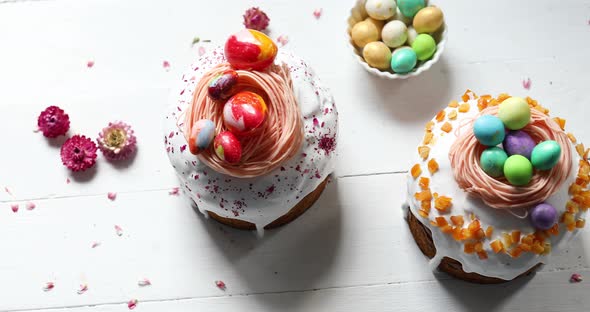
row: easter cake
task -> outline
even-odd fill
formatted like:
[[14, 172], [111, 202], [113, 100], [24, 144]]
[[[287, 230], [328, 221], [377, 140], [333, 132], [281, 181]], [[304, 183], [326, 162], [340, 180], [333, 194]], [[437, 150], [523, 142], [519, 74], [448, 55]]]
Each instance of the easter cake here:
[[329, 175], [333, 171], [337, 138], [337, 112], [332, 95], [321, 83], [311, 68], [301, 59], [289, 52], [278, 49], [275, 43], [263, 33], [248, 28], [229, 37], [224, 46], [213, 50], [203, 56], [183, 75], [180, 88], [174, 91], [165, 122], [165, 142], [167, 154], [180, 180], [183, 192], [202, 214], [235, 228], [261, 230], [277, 227], [294, 220], [315, 202], [327, 184]]
[[549, 111], [530, 98], [525, 99], [502, 94], [495, 98], [489, 95], [478, 96], [468, 89], [459, 102], [453, 101], [426, 125], [425, 134], [416, 154], [416, 160], [409, 172], [407, 194], [406, 215], [413, 237], [424, 254], [430, 258], [431, 267], [468, 281], [480, 283], [496, 283], [508, 281], [535, 271], [545, 262], [548, 256], [562, 250], [572, 238], [584, 227], [586, 211], [590, 206], [590, 164], [588, 160], [589, 150], [579, 143], [573, 134], [565, 131], [565, 120], [558, 117], [550, 118]]

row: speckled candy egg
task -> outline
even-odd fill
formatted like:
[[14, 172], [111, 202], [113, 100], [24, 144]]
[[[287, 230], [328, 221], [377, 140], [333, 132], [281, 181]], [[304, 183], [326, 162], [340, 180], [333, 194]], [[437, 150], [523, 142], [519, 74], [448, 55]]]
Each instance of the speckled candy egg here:
[[531, 154], [536, 144], [530, 135], [524, 131], [520, 130], [514, 130], [507, 133], [503, 142], [503, 147], [508, 155], [521, 155], [529, 159], [531, 158]]
[[391, 50], [384, 43], [380, 41], [375, 41], [377, 42], [372, 42], [366, 45], [363, 50], [363, 56], [368, 65], [372, 67], [380, 69], [385, 70], [389, 69], [392, 56]]
[[234, 134], [228, 131], [223, 131], [216, 136], [214, 142], [214, 149], [217, 156], [221, 159], [229, 163], [237, 163], [240, 161], [242, 154], [242, 149], [241, 144]]
[[436, 43], [433, 37], [427, 34], [419, 34], [414, 40], [412, 44], [412, 48], [416, 53], [420, 61], [424, 61], [430, 59], [435, 53], [437, 48]]
[[504, 172], [504, 165], [508, 157], [508, 156], [504, 150], [498, 147], [490, 147], [483, 151], [480, 158], [480, 165], [485, 173], [492, 177], [499, 177], [503, 176]]
[[547, 230], [551, 228], [557, 221], [558, 217], [558, 213], [556, 209], [551, 205], [544, 202], [537, 205], [530, 210], [530, 216], [532, 224], [537, 229], [543, 230]]
[[534, 168], [541, 170], [548, 170], [553, 168], [559, 161], [561, 154], [561, 146], [557, 142], [552, 140], [548, 140], [540, 143], [532, 149], [531, 158], [531, 162]]
[[530, 121], [531, 117], [531, 113], [530, 108], [528, 104], [525, 99], [518, 97], [512, 97], [505, 100], [499, 105], [498, 116], [503, 122], [508, 129], [513, 130], [518, 130], [524, 128]]
[[219, 74], [212, 79], [209, 84], [208, 89], [208, 93], [210, 97], [214, 100], [225, 100], [231, 96], [234, 88], [237, 85], [239, 77], [238, 73], [235, 71], [230, 69]]
[[531, 163], [528, 159], [523, 156], [519, 155], [511, 155], [506, 161], [504, 165], [504, 174], [506, 178], [512, 185], [517, 186], [523, 186], [527, 184], [531, 181], [533, 173], [533, 168]]
[[393, 20], [384, 25], [382, 30], [381, 35], [383, 42], [388, 46], [394, 48], [402, 46], [406, 42], [407, 38], [407, 26], [402, 22], [397, 20]]
[[357, 47], [362, 48], [367, 44], [371, 42], [378, 41], [380, 38], [380, 33], [378, 28], [374, 23], [365, 20], [355, 24], [351, 31], [351, 37], [354, 43]]
[[215, 124], [211, 120], [203, 119], [198, 121], [193, 125], [191, 133], [189, 137], [189, 149], [192, 154], [197, 155], [201, 152], [209, 147], [215, 136]]
[[477, 140], [482, 144], [488, 146], [495, 146], [499, 144], [504, 140], [505, 136], [505, 131], [504, 126], [502, 122], [498, 117], [491, 115], [484, 115], [477, 118], [473, 125], [474, 134]]
[[423, 0], [397, 0], [397, 4], [402, 14], [406, 16], [411, 18], [415, 16], [419, 10], [423, 9], [425, 6], [425, 1]]
[[437, 31], [442, 26], [444, 21], [443, 12], [439, 8], [434, 6], [430, 6], [422, 9], [414, 16], [413, 22], [413, 26], [418, 33], [433, 33]]
[[403, 48], [396, 49], [393, 54], [391, 60], [391, 67], [394, 72], [404, 74], [409, 72], [413, 70], [417, 63], [417, 57], [415, 52], [411, 48], [407, 47], [401, 47]]
[[231, 97], [225, 104], [223, 110], [223, 118], [224, 124], [233, 134], [240, 136], [248, 136], [263, 123], [266, 117], [267, 107], [263, 98], [259, 95], [253, 92], [247, 91], [242, 91]]
[[230, 36], [225, 45], [225, 56], [229, 63], [236, 69], [249, 70], [263, 70], [273, 63], [278, 51], [276, 44], [266, 35], [264, 33], [250, 29], [245, 29]]
[[396, 11], [397, 6], [395, 0], [368, 0], [365, 4], [365, 9], [368, 15], [373, 18], [379, 20], [385, 20], [393, 17]]

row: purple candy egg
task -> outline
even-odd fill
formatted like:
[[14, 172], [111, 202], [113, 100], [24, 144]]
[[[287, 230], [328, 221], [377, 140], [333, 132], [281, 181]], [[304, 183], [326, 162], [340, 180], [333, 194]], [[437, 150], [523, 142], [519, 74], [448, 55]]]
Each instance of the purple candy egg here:
[[535, 141], [532, 138], [529, 134], [521, 130], [517, 130], [515, 131], [510, 131], [507, 133], [503, 142], [503, 147], [506, 152], [509, 156], [514, 155], [521, 155], [525, 157], [530, 160], [532, 151], [536, 145]]
[[543, 202], [534, 207], [530, 211], [531, 221], [534, 227], [541, 230], [548, 230], [554, 225], [557, 220], [557, 210], [551, 205], [547, 203]]

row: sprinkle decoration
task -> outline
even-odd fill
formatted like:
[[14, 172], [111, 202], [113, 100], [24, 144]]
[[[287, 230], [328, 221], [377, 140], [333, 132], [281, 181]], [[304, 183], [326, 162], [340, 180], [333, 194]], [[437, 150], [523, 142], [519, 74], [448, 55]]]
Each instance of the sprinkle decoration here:
[[282, 45], [280, 46], [285, 46], [289, 41], [288, 36], [284, 35], [282, 35], [277, 38], [277, 42], [278, 42]]
[[174, 187], [169, 193], [169, 195], [179, 195], [180, 188], [178, 187]]
[[92, 250], [93, 249], [101, 245], [101, 243], [99, 242], [93, 242], [91, 246]]
[[136, 299], [131, 299], [130, 301], [129, 299], [127, 306], [128, 304], [128, 309], [131, 310], [135, 309], [138, 303], [138, 300]]
[[123, 230], [119, 225], [115, 225], [114, 228], [116, 232], [116, 235], [120, 237], [121, 236], [123, 235]]
[[97, 140], [98, 145], [104, 156], [109, 160], [114, 161], [128, 159], [136, 150], [136, 146], [137, 140], [134, 134], [134, 132], [130, 125], [120, 121], [113, 122], [110, 122], [107, 127], [103, 128], [98, 137]]
[[321, 9], [316, 9], [313, 13], [314, 17], [317, 19], [319, 19], [321, 17], [323, 9], [319, 8]]
[[116, 199], [117, 195], [117, 193], [111, 192], [110, 191], [107, 195], [107, 198], [112, 201], [114, 201]]
[[164, 60], [162, 64], [163, 68], [167, 71], [169, 71], [170, 67], [170, 63], [168, 61]]
[[81, 284], [79, 290], [78, 288], [77, 294], [81, 295], [85, 293], [88, 289], [88, 288], [87, 284]]
[[146, 278], [143, 279], [138, 281], [138, 286], [141, 287], [151, 286], [152, 285], [150, 280]]
[[97, 154], [97, 147], [94, 142], [85, 136], [75, 135], [70, 138], [62, 145], [60, 155], [61, 153], [62, 164], [74, 172], [87, 170], [95, 165]]
[[578, 283], [583, 281], [583, 279], [581, 275], [576, 273], [575, 273], [571, 275], [570, 280], [571, 283]]
[[69, 115], [65, 113], [62, 109], [56, 106], [50, 106], [43, 110], [38, 117], [37, 124], [39, 129], [45, 137], [50, 138], [54, 138], [66, 134], [70, 127]]
[[88, 67], [86, 68], [91, 68], [93, 67], [95, 63], [94, 60], [88, 60], [86, 66]]
[[202, 47], [199, 47], [198, 51], [198, 55], [201, 56], [202, 56], [206, 53], [206, 49], [205, 48], [201, 46]]
[[226, 285], [223, 281], [219, 280], [215, 281], [215, 283], [216, 287], [218, 288], [225, 291], [226, 289]]
[[11, 209], [14, 213], [18, 212], [19, 206], [18, 204], [13, 204], [11, 205]]
[[30, 211], [36, 208], [36, 204], [35, 204], [32, 202], [28, 202], [26, 205], [26, 209]]
[[528, 78], [524, 80], [523, 79], [522, 84], [523, 88], [527, 90], [530, 90], [531, 86], [531, 80], [532, 79]]
[[55, 284], [52, 282], [47, 282], [43, 289], [43, 291], [47, 292], [52, 290], [53, 288], [54, 290]]

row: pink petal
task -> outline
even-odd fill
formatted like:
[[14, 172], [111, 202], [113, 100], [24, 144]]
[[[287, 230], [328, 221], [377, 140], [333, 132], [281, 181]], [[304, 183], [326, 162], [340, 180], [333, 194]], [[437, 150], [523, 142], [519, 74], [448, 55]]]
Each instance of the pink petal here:
[[70, 184], [71, 182], [71, 181], [68, 177], [66, 180], [66, 184]]
[[27, 210], [31, 210], [35, 209], [36, 205], [32, 202], [28, 202], [26, 205]]
[[135, 309], [138, 303], [138, 300], [137, 299], [133, 299], [128, 301], [128, 309], [131, 310]]
[[278, 42], [282, 45], [280, 46], [285, 46], [289, 41], [288, 37], [284, 35], [282, 35], [277, 38], [277, 42]]
[[43, 289], [43, 290], [47, 292], [47, 291], [51, 291], [55, 286], [53, 282], [47, 282]]
[[18, 212], [19, 206], [18, 204], [13, 204], [11, 205], [11, 209], [14, 213]]
[[13, 195], [9, 188], [8, 187], [4, 187], [5, 192], [11, 196], [13, 196]]
[[114, 228], [116, 232], [117, 237], [118, 236], [122, 236], [123, 234], [123, 230], [119, 225], [115, 225]]
[[170, 64], [169, 62], [165, 60], [164, 62], [163, 60], [163, 67], [167, 72], [170, 68]]
[[200, 47], [199, 47], [198, 51], [198, 55], [201, 56], [202, 56], [206, 53], [206, 49], [202, 46]]
[[575, 273], [571, 275], [570, 280], [571, 283], [578, 283], [582, 281], [583, 281], [583, 279], [581, 275], [576, 273]]
[[81, 284], [79, 290], [76, 292], [80, 295], [83, 294], [88, 290], [88, 286], [85, 284]]
[[169, 195], [178, 195], [180, 190], [179, 187], [174, 187], [169, 193]]
[[113, 192], [109, 192], [107, 195], [108, 199], [112, 201], [114, 201], [116, 199], [117, 195], [117, 194]]
[[101, 243], [99, 242], [93, 242], [91, 246], [92, 249], [93, 247], [93, 249], [101, 245]]
[[226, 285], [223, 281], [219, 280], [218, 280], [214, 282], [216, 283], [215, 284], [219, 289], [224, 290], [226, 289]]
[[314, 17], [317, 19], [319, 19], [321, 17], [323, 9], [322, 11], [321, 7], [320, 9], [316, 9], [313, 13]]
[[95, 63], [94, 60], [88, 60], [87, 63], [87, 68], [91, 68], [93, 67]]
[[152, 285], [150, 280], [146, 278], [143, 279], [138, 281], [138, 286], [143, 287], [147, 286], [151, 286]]
[[523, 88], [526, 88], [524, 89], [529, 90], [531, 86], [531, 80], [532, 79], [528, 78], [527, 79], [522, 81]]

